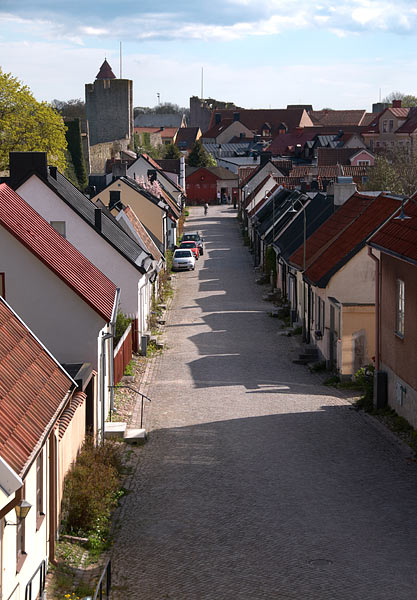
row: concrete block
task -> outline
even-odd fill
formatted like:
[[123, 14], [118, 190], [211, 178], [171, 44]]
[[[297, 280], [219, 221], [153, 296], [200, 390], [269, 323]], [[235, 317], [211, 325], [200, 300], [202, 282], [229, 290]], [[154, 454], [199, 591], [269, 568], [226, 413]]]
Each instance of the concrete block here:
[[127, 429], [124, 434], [124, 439], [127, 443], [136, 444], [144, 444], [147, 439], [147, 434], [146, 430], [142, 428], [136, 429]]
[[123, 438], [126, 430], [127, 424], [123, 422], [105, 422], [105, 438], [108, 439]]

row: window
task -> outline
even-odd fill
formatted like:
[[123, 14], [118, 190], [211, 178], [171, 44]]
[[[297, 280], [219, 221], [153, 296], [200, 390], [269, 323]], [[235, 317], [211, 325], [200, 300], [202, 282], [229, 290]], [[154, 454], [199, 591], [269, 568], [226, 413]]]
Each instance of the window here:
[[1, 295], [4, 299], [5, 297], [5, 273], [0, 273], [0, 297]]
[[104, 81], [103, 79], [104, 89], [110, 89], [110, 87], [111, 83], [109, 79], [105, 79]]
[[63, 237], [65, 238], [66, 236], [66, 225], [65, 221], [51, 221], [50, 223], [53, 228]]
[[368, 160], [359, 160], [358, 163], [359, 166], [368, 166], [370, 165], [370, 161]]
[[389, 132], [392, 132], [393, 130], [394, 125], [394, 121], [393, 120], [389, 120]]
[[44, 516], [44, 506], [43, 489], [44, 479], [43, 456], [43, 450], [37, 458], [36, 463], [36, 502], [37, 524], [37, 528], [40, 526], [39, 519]]
[[397, 295], [396, 304], [397, 308], [396, 313], [396, 332], [399, 336], [404, 337], [404, 330], [405, 308], [405, 285], [403, 280], [399, 279], [397, 281]]
[[387, 132], [387, 120], [384, 120], [382, 123], [382, 132], [385, 133]]

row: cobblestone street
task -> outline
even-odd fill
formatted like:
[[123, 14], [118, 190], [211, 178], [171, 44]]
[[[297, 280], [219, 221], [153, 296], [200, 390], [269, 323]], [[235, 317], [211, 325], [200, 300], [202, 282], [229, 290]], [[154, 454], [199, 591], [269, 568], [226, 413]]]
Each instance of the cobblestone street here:
[[192, 209], [186, 228], [203, 232], [206, 250], [193, 271], [176, 275], [175, 294], [165, 330], [167, 349], [154, 360], [143, 385], [153, 401], [146, 414], [150, 437], [146, 446], [132, 450], [137, 461], [126, 485], [131, 491], [124, 501], [112, 555], [114, 600], [414, 600], [417, 596], [417, 466], [365, 416], [355, 411], [341, 393], [322, 385], [320, 377], [293, 363], [298, 347], [295, 338], [280, 335], [280, 321], [267, 316], [271, 305], [262, 300], [263, 289], [256, 285], [251, 255], [242, 242], [234, 210], [227, 206], [210, 207], [207, 218], [201, 208]]

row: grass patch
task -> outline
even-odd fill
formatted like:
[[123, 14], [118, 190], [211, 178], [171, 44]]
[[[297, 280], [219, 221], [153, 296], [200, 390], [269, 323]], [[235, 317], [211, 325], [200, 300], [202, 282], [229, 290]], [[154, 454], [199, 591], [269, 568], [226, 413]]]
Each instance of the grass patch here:
[[134, 364], [132, 359], [126, 366], [124, 371], [124, 375], [127, 376], [133, 376], [134, 374]]

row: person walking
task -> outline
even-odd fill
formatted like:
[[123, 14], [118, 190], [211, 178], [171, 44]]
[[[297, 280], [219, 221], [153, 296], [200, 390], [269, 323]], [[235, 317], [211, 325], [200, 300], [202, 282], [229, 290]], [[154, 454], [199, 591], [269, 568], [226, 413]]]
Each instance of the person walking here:
[[206, 216], [208, 212], [208, 205], [207, 201], [204, 205], [204, 215]]

